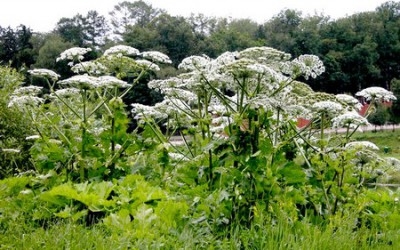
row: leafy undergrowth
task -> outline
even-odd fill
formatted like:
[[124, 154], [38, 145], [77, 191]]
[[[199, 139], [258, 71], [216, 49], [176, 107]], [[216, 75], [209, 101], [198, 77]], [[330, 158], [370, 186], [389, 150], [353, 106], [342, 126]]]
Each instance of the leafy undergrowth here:
[[217, 238], [209, 232], [202, 231], [201, 228], [185, 228], [181, 233], [172, 232], [163, 234], [152, 240], [145, 236], [138, 240], [134, 234], [119, 234], [102, 225], [97, 225], [89, 227], [69, 221], [55, 222], [44, 228], [35, 228], [28, 224], [13, 223], [7, 230], [2, 229], [0, 236], [0, 249], [7, 249], [86, 249], [305, 249], [309, 250], [326, 249], [400, 249], [400, 237], [398, 231], [387, 231], [383, 233], [375, 230], [363, 228], [355, 230], [344, 219], [338, 227], [323, 227], [300, 222], [294, 224], [280, 223], [275, 225], [257, 224], [249, 228], [238, 227], [225, 230], [226, 238]]

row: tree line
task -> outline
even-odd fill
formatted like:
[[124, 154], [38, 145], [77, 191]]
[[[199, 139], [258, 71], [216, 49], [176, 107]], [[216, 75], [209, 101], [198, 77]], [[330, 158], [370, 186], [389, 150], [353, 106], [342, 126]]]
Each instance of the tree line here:
[[[116, 44], [125, 44], [141, 50], [156, 50], [168, 54], [176, 66], [186, 56], [204, 54], [213, 57], [227, 51], [234, 51], [256, 46], [269, 46], [290, 53], [294, 58], [302, 54], [313, 54], [319, 56], [326, 66], [326, 72], [316, 80], [303, 80], [315, 90], [331, 93], [353, 93], [370, 86], [380, 86], [391, 90], [391, 83], [400, 77], [400, 2], [390, 1], [384, 3], [371, 12], [363, 12], [333, 20], [328, 16], [317, 14], [304, 16], [301, 12], [293, 9], [284, 9], [262, 25], [250, 19], [231, 19], [207, 16], [202, 14], [193, 14], [189, 17], [174, 16], [141, 0], [132, 2], [126, 1], [118, 3], [110, 12], [109, 19], [93, 10], [85, 14], [77, 14], [72, 17], [62, 17], [51, 32], [37, 33], [30, 29], [28, 25], [21, 25], [14, 29], [10, 27], [0, 27], [0, 63], [25, 71], [31, 68], [46, 68], [55, 70], [65, 77], [72, 75], [68, 67], [60, 62], [55, 63], [55, 58], [65, 49], [75, 46], [93, 48], [93, 52], [88, 59], [96, 58], [97, 54]], [[175, 69], [171, 67], [162, 69], [158, 77], [174, 74]]]

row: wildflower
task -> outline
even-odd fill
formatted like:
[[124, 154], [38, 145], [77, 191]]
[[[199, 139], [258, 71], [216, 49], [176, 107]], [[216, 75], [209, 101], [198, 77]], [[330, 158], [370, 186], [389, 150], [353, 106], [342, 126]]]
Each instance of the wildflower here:
[[34, 76], [43, 77], [48, 78], [54, 81], [57, 81], [59, 79], [60, 75], [51, 70], [45, 69], [34, 69], [32, 70], [28, 70], [28, 74], [29, 73]]
[[147, 52], [142, 52], [141, 54], [145, 59], [149, 59], [155, 62], [164, 63], [168, 64], [172, 63], [172, 62], [168, 56], [160, 52], [156, 51], [145, 51]]
[[319, 113], [324, 113], [330, 115], [335, 115], [341, 111], [343, 106], [338, 103], [330, 101], [320, 101], [315, 103], [314, 103], [311, 108], [316, 112]]
[[25, 106], [37, 106], [42, 103], [44, 103], [44, 99], [42, 98], [37, 97], [33, 96], [11, 96], [10, 101], [8, 104], [8, 108], [14, 107], [15, 106], [21, 108]]
[[239, 53], [237, 52], [225, 52], [212, 61], [212, 64], [217, 65], [215, 66], [219, 67], [230, 64], [237, 60], [239, 57]]
[[124, 45], [116, 45], [106, 50], [103, 55], [105, 56], [110, 55], [122, 55], [131, 56], [135, 56], [140, 54], [139, 50], [130, 46]]
[[138, 103], [135, 103], [130, 105], [134, 108], [130, 111], [135, 115], [134, 118], [135, 119], [142, 119], [146, 117], [151, 117], [156, 119], [160, 119], [167, 118], [167, 114], [163, 113], [162, 113], [157, 110], [152, 106], [143, 105]]
[[362, 117], [362, 116], [355, 112], [347, 112], [332, 119], [334, 129], [335, 128], [347, 127], [350, 128], [356, 128], [361, 125], [369, 125], [369, 123], [366, 118]]
[[20, 153], [20, 150], [18, 149], [3, 148], [2, 150], [1, 148], [1, 151], [7, 153], [12, 153], [10, 154], [15, 153]]
[[324, 67], [322, 62], [317, 56], [313, 55], [302, 55], [290, 62], [284, 63], [283, 62], [282, 67], [281, 69], [283, 73], [288, 74], [294, 78], [298, 77], [299, 75], [303, 75], [306, 80], [310, 77], [315, 78], [325, 72], [325, 67]]
[[131, 86], [131, 85], [115, 77], [111, 76], [102, 76], [98, 78], [98, 80], [99, 86], [104, 87], [110, 87], [127, 88]]
[[32, 86], [21, 87], [15, 90], [12, 94], [14, 96], [35, 96], [39, 94], [42, 90], [42, 87], [36, 86], [30, 85]]
[[179, 153], [175, 153], [169, 152], [168, 155], [171, 160], [176, 161], [188, 161], [189, 159], [184, 155]]
[[393, 95], [393, 93], [392, 92], [385, 89], [381, 87], [370, 87], [360, 91], [355, 94], [356, 96], [363, 97], [368, 101], [389, 101], [398, 99]]
[[74, 61], [78, 60], [79, 61], [83, 60], [83, 55], [92, 50], [91, 48], [84, 48], [78, 47], [74, 47], [69, 49], [68, 49], [61, 53], [59, 57], [56, 60], [57, 62], [61, 60], [69, 60]]
[[40, 136], [38, 135], [31, 135], [33, 136], [29, 136], [24, 139], [28, 140], [35, 140], [40, 138]]
[[71, 70], [75, 73], [77, 74], [82, 73], [87, 73], [91, 75], [99, 75], [104, 74], [107, 70], [107, 68], [102, 64], [98, 62], [94, 61], [88, 61], [86, 62], [82, 62], [75, 65], [71, 67]]
[[55, 91], [54, 95], [52, 92], [51, 96], [55, 95], [59, 97], [65, 98], [69, 98], [74, 97], [80, 94], [80, 90], [76, 88], [66, 88], [64, 89], [60, 89], [56, 91]]
[[271, 63], [275, 63], [279, 61], [286, 61], [290, 59], [291, 55], [275, 49], [270, 47], [264, 47], [266, 46], [262, 47], [251, 47], [239, 52], [239, 57], [242, 58], [246, 58], [256, 60], [259, 62], [267, 63], [267, 64]]
[[179, 69], [181, 69], [190, 71], [202, 69], [210, 62], [210, 58], [203, 56], [189, 56], [191, 57], [184, 58], [180, 64], [178, 66]]
[[342, 102], [350, 106], [355, 108], [357, 111], [361, 110], [362, 106], [362, 105], [357, 99], [352, 96], [345, 94], [337, 94], [335, 96], [337, 100]]
[[148, 69], [154, 71], [160, 71], [160, 67], [156, 64], [147, 60], [143, 59], [141, 60], [136, 60], [135, 62], [139, 65], [145, 68], [146, 69]]
[[97, 78], [95, 77], [84, 75], [76, 75], [64, 80], [58, 82], [58, 84], [63, 85], [68, 85], [75, 88], [84, 89], [90, 89], [94, 88], [99, 87], [99, 82]]
[[25, 189], [21, 191], [20, 190], [20, 194], [27, 195], [32, 193], [32, 190], [30, 189]]
[[345, 149], [369, 149], [378, 151], [380, 149], [374, 143], [367, 141], [353, 141], [355, 142], [350, 142], [345, 145]]

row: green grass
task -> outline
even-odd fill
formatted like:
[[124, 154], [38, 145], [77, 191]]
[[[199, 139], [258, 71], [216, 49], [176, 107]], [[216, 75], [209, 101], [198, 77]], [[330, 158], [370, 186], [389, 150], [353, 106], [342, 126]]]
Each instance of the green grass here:
[[139, 240], [131, 240], [135, 237], [128, 232], [113, 232], [99, 225], [88, 227], [70, 222], [55, 223], [47, 228], [33, 227], [29, 225], [11, 224], [6, 230], [2, 229], [0, 236], [0, 249], [80, 249], [211, 249], [294, 249], [315, 250], [324, 249], [328, 250], [347, 249], [400, 249], [400, 236], [398, 232], [392, 231], [381, 234], [374, 230], [363, 228], [354, 231], [353, 220], [344, 220], [337, 226], [322, 227], [303, 222], [269, 224], [261, 222], [254, 225], [249, 229], [237, 227], [226, 230], [222, 236], [218, 237], [209, 232], [203, 231], [199, 228], [194, 228], [159, 236], [156, 241], [143, 238]]
[[[370, 131], [364, 132], [363, 133], [357, 132], [353, 137], [353, 139], [360, 141], [360, 140], [364, 140], [372, 142], [376, 144], [380, 149], [379, 153], [381, 156], [388, 157], [393, 157], [400, 158], [400, 129], [394, 130], [396, 131], [388, 130], [383, 130], [381, 131], [378, 127], [377, 132]], [[385, 153], [384, 148], [386, 147], [390, 148], [389, 149], [388, 153]]]

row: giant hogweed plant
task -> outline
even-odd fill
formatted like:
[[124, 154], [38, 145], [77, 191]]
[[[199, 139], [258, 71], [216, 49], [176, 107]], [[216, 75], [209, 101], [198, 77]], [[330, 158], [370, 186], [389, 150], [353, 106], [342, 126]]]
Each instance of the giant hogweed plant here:
[[[157, 63], [171, 63], [167, 56], [159, 52], [151, 51], [141, 53], [137, 50], [128, 46], [118, 45], [105, 51], [103, 56], [93, 61], [83, 61], [85, 54], [91, 49], [81, 48], [72, 48], [63, 52], [57, 60], [68, 60], [72, 71], [78, 74], [67, 79], [59, 80], [59, 75], [51, 70], [43, 69], [35, 69], [28, 71], [33, 77], [43, 77], [47, 81], [50, 94], [43, 95], [41, 87], [33, 86], [22, 87], [14, 91], [9, 102], [9, 107], [18, 107], [30, 120], [37, 133], [27, 138], [29, 140], [35, 140], [35, 144], [31, 151], [34, 160], [39, 171], [44, 171], [54, 169], [65, 172], [69, 178], [83, 182], [91, 178], [99, 179], [116, 178], [128, 170], [124, 162], [126, 158], [121, 159], [121, 155], [133, 145], [133, 137], [127, 133], [128, 119], [122, 99], [132, 88], [135, 83], [147, 72], [151, 70], [159, 70]], [[126, 77], [128, 73], [136, 77], [130, 85], [121, 79]]]
[[[227, 52], [214, 59], [204, 56], [192, 56], [183, 60], [179, 67], [183, 73], [169, 79], [149, 81], [148, 86], [161, 92], [166, 98], [154, 106], [132, 104], [132, 115], [138, 122], [138, 128], [131, 134], [126, 133], [128, 118], [122, 98], [133, 86], [120, 79], [133, 72], [136, 76], [135, 84], [147, 70], [159, 70], [155, 62], [170, 63], [168, 56], [154, 51], [139, 53], [136, 49], [126, 46], [115, 46], [106, 51], [102, 57], [90, 62], [81, 62], [88, 49], [76, 48], [65, 51], [58, 60], [70, 60], [71, 69], [79, 75], [60, 81], [56, 73], [45, 69], [30, 70], [30, 74], [48, 79], [50, 94], [46, 96], [40, 95], [41, 89], [34, 86], [19, 88], [12, 96], [9, 106], [21, 109], [32, 122], [37, 134], [27, 138], [35, 141], [31, 152], [38, 171], [43, 172], [54, 170], [74, 181], [85, 181], [118, 179], [131, 172], [145, 176], [147, 180], [166, 189], [187, 200], [191, 207], [183, 210], [192, 214], [192, 224], [211, 225], [223, 228], [227, 224], [239, 222], [247, 225], [267, 212], [273, 220], [278, 217], [293, 221], [311, 216], [324, 220], [345, 212], [364, 199], [363, 191], [386, 163], [376, 155], [374, 146], [366, 142], [357, 143], [351, 141], [352, 134], [367, 121], [357, 113], [360, 104], [353, 96], [316, 93], [305, 84], [295, 80], [300, 76], [313, 79], [324, 72], [324, 66], [317, 56], [305, 55], [291, 60], [289, 54], [267, 47], [256, 47], [237, 52]], [[118, 211], [121, 207], [107, 197], [104, 204], [92, 200], [97, 194], [86, 196], [73, 191], [80, 186], [65, 184], [69, 193], [60, 193], [57, 188], [44, 196], [47, 200], [57, 200], [58, 195], [81, 204], [87, 209], [110, 213], [105, 222], [109, 224], [129, 224], [129, 218], [139, 213], [151, 224], [154, 219], [152, 209], [145, 206], [141, 211], [131, 208]], [[371, 102], [377, 102], [384, 98], [394, 99], [392, 93], [377, 87], [367, 91]], [[79, 207], [66, 207], [64, 212], [57, 210], [59, 216], [73, 216], [73, 210], [80, 216]], [[299, 117], [310, 119], [310, 123], [301, 129], [295, 125]], [[343, 134], [331, 133], [332, 128], [346, 128]], [[170, 139], [174, 134], [181, 137], [179, 146]], [[164, 199], [169, 205], [174, 201], [164, 195]], [[124, 193], [120, 189], [116, 199]]]
[[[132, 103], [134, 117], [144, 126], [150, 127], [168, 155], [170, 166], [161, 179], [180, 189], [206, 185], [213, 195], [195, 198], [200, 218], [211, 214], [212, 220], [221, 225], [237, 220], [246, 223], [250, 222], [260, 210], [285, 215], [291, 220], [311, 214], [324, 218], [334, 215], [345, 208], [345, 204], [355, 204], [355, 194], [360, 193], [369, 178], [373, 177], [377, 168], [383, 164], [376, 155], [356, 143], [351, 143], [351, 135], [362, 125], [368, 125], [367, 120], [358, 114], [360, 103], [353, 97], [345, 94], [335, 95], [316, 93], [303, 83], [296, 81], [297, 77], [314, 78], [324, 72], [324, 65], [315, 55], [303, 55], [290, 61], [290, 54], [266, 47], [256, 47], [237, 52], [227, 52], [214, 59], [203, 56], [192, 56], [183, 60], [179, 67], [184, 72], [173, 78], [149, 81], [148, 86], [164, 93], [164, 101], [151, 107]], [[381, 98], [395, 99], [391, 92], [379, 88], [381, 94], [371, 96], [371, 102], [377, 102]], [[179, 147], [166, 143], [172, 134], [181, 136], [183, 144]], [[297, 118], [310, 118], [310, 124], [300, 130], [296, 125]], [[332, 128], [345, 128], [345, 134], [329, 133]], [[161, 123], [167, 127], [167, 134], [162, 134], [156, 125]], [[363, 158], [367, 155], [373, 155], [368, 162]], [[207, 207], [198, 204], [207, 202]]]

